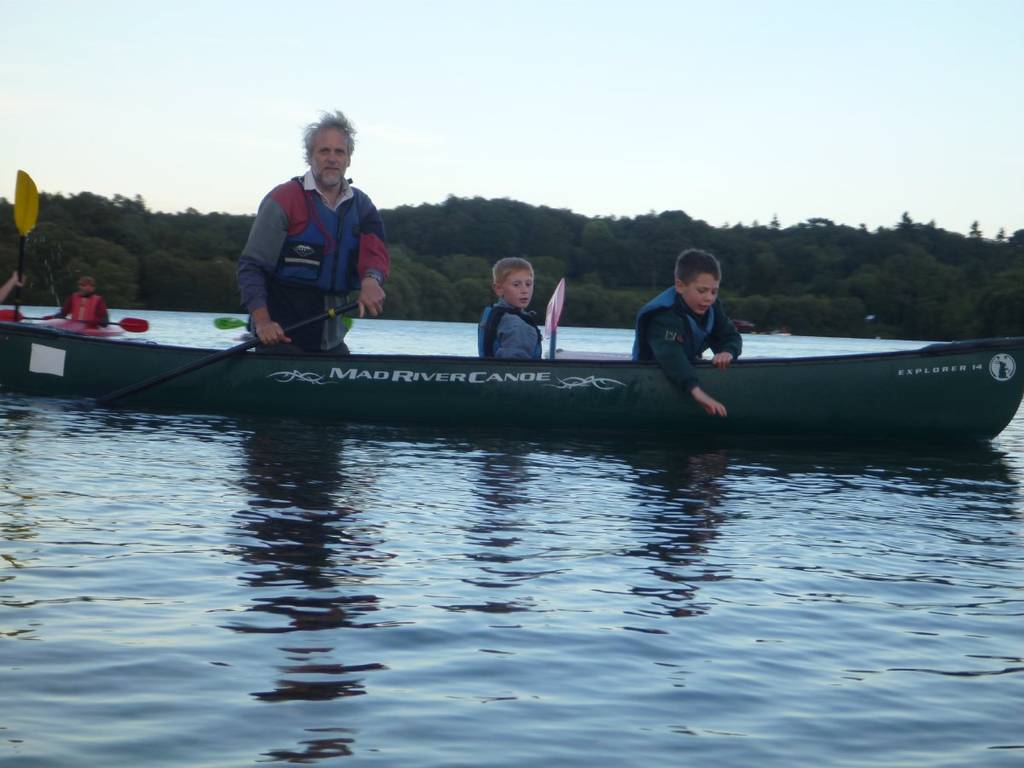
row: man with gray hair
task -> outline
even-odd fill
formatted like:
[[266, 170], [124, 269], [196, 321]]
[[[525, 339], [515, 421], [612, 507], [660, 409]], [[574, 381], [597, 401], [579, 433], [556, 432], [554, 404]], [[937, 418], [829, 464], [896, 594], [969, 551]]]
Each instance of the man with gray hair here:
[[242, 303], [250, 314], [250, 328], [264, 347], [287, 351], [347, 353], [344, 337], [346, 329], [340, 317], [328, 318], [285, 334], [284, 328], [343, 305], [349, 292], [358, 291], [360, 316], [381, 314], [385, 296], [383, 285], [391, 266], [381, 217], [369, 197], [345, 178], [354, 148], [355, 129], [341, 111], [335, 111], [306, 127], [303, 138], [308, 171], [272, 189], [261, 203], [238, 264], [237, 277]]

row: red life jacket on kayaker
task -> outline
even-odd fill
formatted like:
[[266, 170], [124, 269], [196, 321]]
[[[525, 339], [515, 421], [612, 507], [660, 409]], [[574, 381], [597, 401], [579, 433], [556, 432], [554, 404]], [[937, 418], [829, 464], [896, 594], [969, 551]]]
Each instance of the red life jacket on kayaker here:
[[69, 319], [89, 324], [96, 325], [106, 322], [105, 303], [99, 295], [95, 294], [84, 296], [76, 292], [70, 296], [70, 306]]

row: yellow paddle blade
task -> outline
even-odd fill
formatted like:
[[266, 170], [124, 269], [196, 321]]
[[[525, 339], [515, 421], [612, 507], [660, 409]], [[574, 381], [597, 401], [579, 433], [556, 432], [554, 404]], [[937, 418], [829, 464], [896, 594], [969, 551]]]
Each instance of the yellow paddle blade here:
[[17, 176], [14, 213], [16, 226], [21, 236], [26, 236], [35, 225], [37, 219], [39, 202], [37, 189], [33, 180], [26, 172], [19, 170]]

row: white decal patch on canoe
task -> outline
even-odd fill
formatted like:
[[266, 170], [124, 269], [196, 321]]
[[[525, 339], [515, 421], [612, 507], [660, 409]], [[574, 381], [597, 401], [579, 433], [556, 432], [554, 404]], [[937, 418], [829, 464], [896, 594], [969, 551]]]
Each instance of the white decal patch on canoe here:
[[990, 360], [989, 367], [989, 371], [993, 378], [999, 381], [1008, 381], [1015, 375], [1016, 365], [1014, 358], [1010, 354], [1001, 353], [996, 355]]
[[588, 377], [571, 377], [564, 379], [559, 379], [557, 384], [548, 385], [560, 389], [573, 389], [583, 387], [593, 387], [600, 390], [610, 390], [616, 387], [623, 387], [627, 386], [623, 382], [613, 379], [590, 376]]
[[39, 344], [33, 343], [31, 349], [29, 367], [30, 372], [60, 376], [64, 377], [66, 352], [62, 349], [54, 348]]

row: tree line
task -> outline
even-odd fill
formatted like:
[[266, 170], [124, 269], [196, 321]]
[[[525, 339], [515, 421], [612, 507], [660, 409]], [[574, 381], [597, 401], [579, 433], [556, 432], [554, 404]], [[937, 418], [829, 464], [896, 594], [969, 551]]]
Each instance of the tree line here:
[[[473, 322], [492, 299], [490, 269], [496, 259], [519, 255], [533, 262], [537, 286], [533, 308], [541, 315], [558, 278], [566, 277], [568, 295], [561, 324], [590, 327], [631, 327], [638, 307], [671, 283], [675, 256], [685, 247], [699, 247], [713, 252], [723, 264], [722, 299], [730, 315], [765, 331], [784, 329], [803, 335], [929, 339], [953, 339], [1024, 334], [1024, 230], [987, 239], [976, 222], [967, 236], [913, 220], [907, 212], [892, 227], [851, 227], [818, 217], [785, 228], [777, 222], [714, 226], [676, 210], [630, 217], [588, 217], [574, 212], [510, 200], [449, 197], [445, 202], [382, 210], [392, 254], [392, 274], [387, 283], [387, 318]], [[85, 192], [69, 196], [41, 194], [39, 219], [26, 244], [24, 304], [58, 306], [81, 274], [92, 274], [109, 305], [116, 308], [222, 312], [240, 312], [234, 269], [254, 217], [221, 213], [150, 211], [141, 197], [104, 197]], [[0, 277], [16, 267], [18, 240], [11, 203], [0, 197]]]

